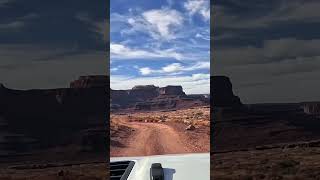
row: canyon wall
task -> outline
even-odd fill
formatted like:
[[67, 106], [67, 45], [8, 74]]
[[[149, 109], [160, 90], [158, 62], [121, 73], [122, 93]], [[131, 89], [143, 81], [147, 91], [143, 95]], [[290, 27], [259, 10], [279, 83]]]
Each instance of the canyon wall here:
[[153, 85], [149, 85], [143, 86], [140, 85], [128, 90], [111, 90], [111, 110], [127, 109], [142, 110], [161, 110], [178, 108], [182, 108], [191, 107], [197, 105], [209, 105], [209, 100], [208, 96], [202, 95], [186, 95], [181, 86], [174, 86], [158, 87]]
[[8, 88], [0, 84], [0, 147], [1, 153], [16, 153], [32, 151], [73, 144], [77, 144], [84, 147], [88, 150], [97, 151], [106, 151], [107, 134], [106, 130], [108, 119], [107, 111], [109, 107], [108, 99], [109, 89], [104, 86], [93, 86], [86, 84], [81, 88], [71, 88], [24, 90], [16, 90]]

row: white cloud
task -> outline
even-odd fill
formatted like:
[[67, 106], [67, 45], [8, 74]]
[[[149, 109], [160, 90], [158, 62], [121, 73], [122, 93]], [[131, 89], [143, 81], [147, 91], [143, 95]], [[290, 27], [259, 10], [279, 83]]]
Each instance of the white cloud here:
[[151, 49], [145, 50], [137, 49], [133, 49], [122, 44], [110, 43], [110, 47], [111, 59], [135, 59], [140, 58], [138, 59], [157, 58], [173, 58], [177, 60], [188, 59], [181, 54], [177, 52], [176, 53], [174, 49], [167, 49], [163, 50], [157, 49], [153, 50]]
[[142, 75], [147, 75], [151, 74], [152, 70], [150, 68], [146, 67], [142, 68], [139, 69], [139, 70]]
[[151, 26], [153, 36], [157, 38], [159, 36], [167, 40], [174, 39], [175, 39], [174, 30], [174, 28], [180, 28], [183, 23], [183, 17], [180, 12], [170, 9], [162, 9], [160, 10], [153, 10], [147, 11], [142, 14], [145, 19]]
[[119, 70], [119, 68], [115, 67], [116, 68], [111, 68], [110, 70], [111, 72], [115, 72]]
[[194, 36], [197, 38], [200, 38], [205, 40], [210, 41], [210, 35], [200, 34], [202, 33], [198, 33]]
[[192, 76], [193, 80], [197, 80], [210, 79], [210, 74], [192, 74]]
[[180, 63], [174, 63], [172, 64], [171, 64], [162, 68], [163, 72], [169, 73], [178, 72], [176, 71], [180, 71], [184, 68], [183, 67]]
[[129, 18], [128, 21], [129, 24], [134, 24], [135, 23], [135, 19], [131, 18]]
[[153, 73], [160, 74], [169, 74], [167, 73], [174, 74], [178, 74], [184, 72], [199, 70], [205, 70], [205, 69], [209, 70], [210, 68], [210, 62], [198, 62], [194, 64], [189, 66], [184, 66], [180, 64], [182, 63], [173, 63], [163, 67], [160, 69], [152, 69], [148, 67], [144, 67], [139, 69], [140, 73], [143, 75], [149, 75]]
[[210, 91], [210, 74], [192, 74], [194, 75], [186, 76], [170, 76], [148, 77], [140, 77], [136, 78], [124, 76], [111, 76], [110, 79], [110, 84], [112, 89], [130, 89], [136, 85], [148, 85], [152, 84], [157, 86], [162, 87], [169, 85], [180, 85], [182, 86], [184, 91], [188, 94], [202, 94], [209, 93]]
[[174, 63], [162, 68], [163, 72], [170, 72], [187, 71], [192, 71], [204, 69], [210, 69], [210, 62], [198, 62], [190, 66], [183, 66], [179, 63]]
[[198, 62], [190, 67], [184, 69], [186, 70], [193, 71], [193, 70], [206, 69], [210, 69], [210, 63], [209, 61], [206, 61], [202, 62]]
[[132, 29], [128, 30], [128, 29], [122, 31], [122, 33], [130, 33], [138, 31], [147, 33], [153, 38], [157, 40], [163, 40], [168, 41], [174, 39], [176, 39], [176, 34], [179, 29], [183, 26], [183, 22], [184, 20], [183, 16], [179, 11], [172, 9], [152, 9], [154, 10], [150, 10], [143, 12], [140, 16], [136, 16], [130, 17], [127, 21], [127, 23], [131, 25]]
[[184, 7], [188, 10], [190, 15], [198, 14], [202, 16], [206, 21], [210, 20], [210, 4], [208, 0], [188, 0], [185, 4], [184, 2]]
[[[111, 36], [122, 40], [111, 42], [111, 60], [118, 59], [151, 59], [153, 60], [167, 58], [174, 59], [180, 61], [198, 61], [209, 57], [208, 51], [210, 46], [208, 40], [210, 40], [210, 31], [208, 26], [204, 27], [196, 25], [184, 20], [187, 19], [187, 14], [184, 9], [180, 12], [168, 7], [163, 7], [160, 9], [155, 9], [142, 11], [141, 9], [136, 9], [124, 14], [112, 13], [111, 16]], [[199, 34], [197, 38], [194, 38], [195, 37], [197, 33]], [[191, 36], [194, 40], [190, 39]]]

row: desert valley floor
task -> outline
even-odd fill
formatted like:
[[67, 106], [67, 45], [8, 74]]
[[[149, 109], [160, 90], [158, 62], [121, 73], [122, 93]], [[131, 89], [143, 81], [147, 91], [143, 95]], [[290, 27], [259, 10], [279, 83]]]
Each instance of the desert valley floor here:
[[110, 150], [111, 157], [122, 156], [140, 156], [166, 154], [190, 153], [199, 152], [210, 152], [210, 107], [194, 107], [186, 109], [165, 111], [140, 112], [111, 114], [110, 134], [111, 138]]

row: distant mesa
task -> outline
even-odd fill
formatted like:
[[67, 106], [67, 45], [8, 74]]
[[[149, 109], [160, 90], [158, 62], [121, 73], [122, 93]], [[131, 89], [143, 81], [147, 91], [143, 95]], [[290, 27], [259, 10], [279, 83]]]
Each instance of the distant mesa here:
[[212, 96], [213, 106], [220, 107], [237, 107], [242, 105], [242, 104], [239, 97], [234, 95], [232, 88], [232, 84], [229, 78], [225, 76], [212, 76], [211, 79], [211, 92]]
[[300, 104], [302, 105], [301, 106], [303, 109], [304, 113], [312, 115], [316, 115], [316, 116], [320, 117], [320, 102], [304, 102]]
[[209, 100], [208, 96], [202, 95], [193, 95], [189, 96], [184, 93], [182, 86], [174, 86], [170, 85], [165, 87], [159, 87], [152, 85], [139, 85], [127, 90], [111, 90], [111, 110], [127, 109], [131, 108], [135, 110], [158, 110], [188, 107], [196, 105], [202, 105], [209, 104]]
[[211, 120], [214, 124], [211, 131], [211, 138], [215, 139], [214, 151], [219, 152], [259, 149], [281, 146], [286, 146], [290, 143], [304, 142], [320, 139], [320, 102], [270, 103], [242, 104], [239, 98], [233, 94], [232, 88], [232, 84], [229, 78], [224, 76], [211, 76], [211, 93], [213, 102], [213, 106], [211, 116]]
[[35, 148], [44, 149], [62, 145], [68, 143], [74, 143], [82, 147], [84, 146], [94, 151], [103, 151], [105, 146], [105, 122], [106, 114], [109, 107], [106, 100], [109, 89], [108, 86], [107, 76], [83, 76], [71, 83], [70, 88], [46, 89], [16, 90], [8, 88], [0, 84], [0, 147], [6, 148], [6, 151], [1, 151], [0, 156], [12, 151], [17, 153], [35, 150]]
[[102, 75], [91, 75], [89, 76], [81, 76], [76, 80], [71, 82], [70, 84], [70, 88], [85, 88], [102, 87], [108, 87], [109, 85], [109, 83], [108, 76]]
[[183, 91], [182, 86], [167, 86], [165, 87], [159, 88], [159, 94], [162, 95], [175, 95], [186, 96], [186, 95]]
[[153, 85], [137, 85], [133, 87], [132, 90], [146, 89], [156, 89], [157, 87]]

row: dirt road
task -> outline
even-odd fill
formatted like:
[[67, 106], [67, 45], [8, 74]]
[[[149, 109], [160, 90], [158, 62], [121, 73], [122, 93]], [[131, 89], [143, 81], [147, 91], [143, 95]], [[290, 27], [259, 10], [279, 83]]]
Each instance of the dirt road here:
[[162, 123], [156, 123], [132, 122], [126, 122], [119, 122], [123, 125], [129, 127], [133, 129], [133, 133], [127, 138], [122, 140], [123, 146], [119, 147], [111, 146], [111, 157], [122, 156], [142, 156], [153, 155], [168, 154], [185, 153], [189, 153], [194, 152], [194, 147], [190, 146], [190, 143], [186, 137], [185, 133], [177, 131], [176, 129], [166, 124]]

